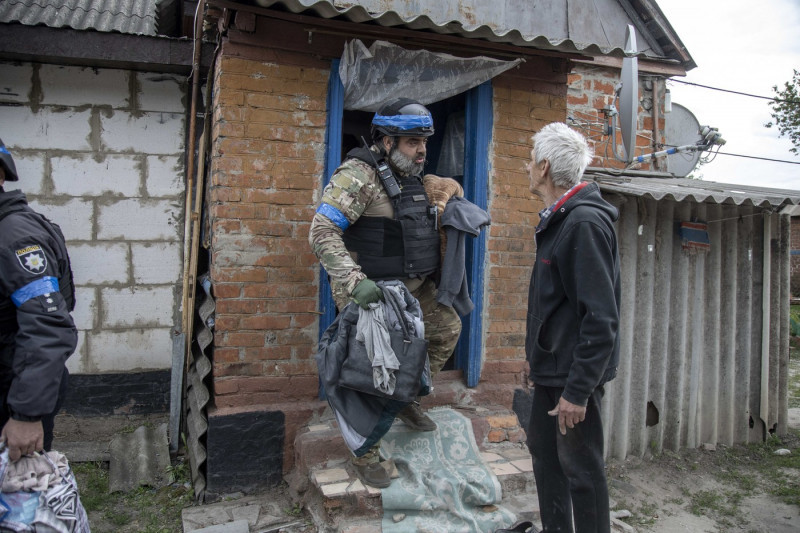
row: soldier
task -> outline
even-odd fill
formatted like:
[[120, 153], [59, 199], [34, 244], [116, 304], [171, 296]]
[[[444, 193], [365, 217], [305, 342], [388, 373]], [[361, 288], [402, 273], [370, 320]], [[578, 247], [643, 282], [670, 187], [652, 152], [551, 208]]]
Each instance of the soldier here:
[[[453, 352], [461, 331], [461, 321], [455, 309], [436, 302], [436, 286], [432, 277], [439, 267], [440, 245], [437, 227], [438, 208], [431, 204], [423, 186], [422, 172], [425, 163], [427, 138], [434, 134], [432, 115], [428, 109], [413, 100], [401, 98], [383, 106], [373, 118], [371, 128], [373, 145], [351, 150], [326, 187], [312, 222], [309, 239], [311, 247], [330, 277], [333, 296], [340, 310], [351, 300], [365, 309], [383, 297], [374, 280], [401, 279], [421, 305], [432, 377], [440, 370]], [[389, 477], [379, 463], [377, 443], [367, 454], [352, 461], [363, 478], [370, 485], [384, 487], [389, 485]], [[437, 425], [414, 402], [397, 415], [415, 431], [434, 431]], [[444, 179], [444, 188], [461, 189], [455, 180]]]
[[18, 175], [11, 155], [0, 139], [0, 391], [0, 426], [9, 451], [9, 459], [14, 462], [21, 456], [42, 450], [49, 451], [53, 440], [54, 419], [59, 410], [66, 391], [68, 374], [65, 363], [77, 346], [77, 332], [70, 313], [74, 307], [74, 285], [64, 238], [59, 227], [31, 209], [24, 194], [18, 190], [6, 192], [3, 188], [4, 181], [18, 181]]

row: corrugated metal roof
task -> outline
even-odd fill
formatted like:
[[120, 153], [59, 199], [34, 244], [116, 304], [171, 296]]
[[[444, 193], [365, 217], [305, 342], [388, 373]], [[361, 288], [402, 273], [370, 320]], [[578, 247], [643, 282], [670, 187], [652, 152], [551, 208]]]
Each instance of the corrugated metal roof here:
[[748, 205], [779, 209], [789, 205], [800, 205], [800, 190], [777, 189], [680, 178], [667, 178], [624, 176], [610, 176], [588, 171], [584, 177], [598, 182], [602, 191], [649, 198], [656, 200], [669, 199], [680, 201], [687, 199], [700, 203]]
[[589, 55], [611, 55], [622, 57], [624, 53], [626, 26], [631, 23], [636, 27], [637, 48], [642, 56], [679, 61], [688, 68], [696, 66], [653, 0], [639, 0], [633, 4], [619, 0], [596, 0], [579, 3], [562, 0], [507, 0], [503, 2], [488, 2], [484, 0], [440, 1], [433, 2], [420, 0], [255, 0], [262, 7], [287, 10], [293, 13], [310, 14], [325, 18], [337, 18], [359, 23], [373, 23], [388, 27], [400, 27], [526, 47]]
[[15, 22], [30, 26], [41, 25], [56, 28], [65, 27], [80, 30], [91, 29], [106, 32], [114, 31], [127, 34], [136, 34], [153, 36], [158, 34], [156, 16], [158, 0], [2, 0], [0, 4], [0, 22], [7, 23]]

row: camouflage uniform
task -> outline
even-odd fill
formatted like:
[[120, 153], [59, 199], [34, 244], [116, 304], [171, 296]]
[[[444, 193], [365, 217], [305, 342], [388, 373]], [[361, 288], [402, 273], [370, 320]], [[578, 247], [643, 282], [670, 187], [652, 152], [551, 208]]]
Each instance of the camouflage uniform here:
[[[394, 218], [394, 210], [390, 200], [378, 178], [374, 168], [361, 160], [351, 158], [342, 163], [323, 192], [321, 203], [327, 204], [340, 212], [352, 226], [361, 216]], [[358, 283], [367, 277], [357, 263], [358, 259], [346, 249], [342, 236], [344, 231], [325, 215], [316, 212], [310, 229], [309, 240], [312, 250], [329, 275], [334, 299], [338, 308], [342, 309], [350, 300], [352, 292]], [[432, 280], [425, 278], [406, 278], [402, 280], [421, 305], [425, 327], [426, 338], [429, 342], [428, 352], [432, 374], [438, 373], [453, 352], [461, 331], [461, 320], [454, 309], [436, 302], [436, 287]], [[446, 179], [459, 188], [457, 181]]]

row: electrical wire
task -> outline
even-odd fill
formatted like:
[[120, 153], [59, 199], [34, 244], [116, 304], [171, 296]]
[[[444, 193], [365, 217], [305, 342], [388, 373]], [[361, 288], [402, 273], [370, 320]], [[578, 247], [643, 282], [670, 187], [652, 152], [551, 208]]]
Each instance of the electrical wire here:
[[761, 160], [775, 162], [791, 164], [800, 164], [800, 161], [792, 161], [775, 159], [756, 156], [743, 155], [717, 151], [718, 154], [723, 155], [745, 158]]
[[[605, 158], [609, 159], [609, 150], [611, 146], [611, 136], [607, 134], [606, 123], [596, 121], [596, 116], [593, 116], [589, 113], [576, 109], [571, 113], [583, 115], [595, 121], [591, 121], [571, 116], [567, 117], [567, 121], [571, 123], [576, 127], [589, 134], [587, 138], [591, 140], [605, 137], [603, 153]], [[700, 160], [704, 165], [716, 160], [717, 155], [724, 155], [782, 163], [795, 164], [800, 164], [800, 161], [792, 161], [730, 153], [719, 151], [721, 146], [717, 145], [715, 150], [709, 151], [708, 155], [701, 157]], [[666, 80], [680, 83], [720, 91], [779, 102], [788, 102], [800, 104], [799, 100], [784, 100], [754, 95], [730, 90], [722, 89], [674, 79]], [[637, 132], [636, 137], [649, 139], [652, 137]], [[687, 154], [672, 154], [683, 156], [687, 161], [692, 158]], [[633, 160], [627, 167], [637, 164]], [[616, 155], [616, 150], [611, 148], [612, 154]], [[675, 147], [671, 145], [664, 145], [665, 148]]]
[[800, 104], [800, 100], [790, 99], [782, 99], [757, 95], [736, 91], [714, 87], [686, 81], [674, 79], [670, 79], [666, 81], [672, 82], [714, 90], [744, 96], [768, 100], [776, 102], [783, 102], [795, 104]]

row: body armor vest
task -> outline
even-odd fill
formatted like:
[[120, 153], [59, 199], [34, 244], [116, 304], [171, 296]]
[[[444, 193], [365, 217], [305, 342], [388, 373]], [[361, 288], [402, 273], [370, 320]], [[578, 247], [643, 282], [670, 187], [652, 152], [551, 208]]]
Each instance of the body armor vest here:
[[[373, 280], [421, 277], [434, 273], [439, 267], [440, 246], [438, 229], [436, 227], [436, 207], [430, 204], [421, 181], [415, 177], [399, 177], [400, 195], [393, 200], [394, 219], [383, 217], [361, 217], [344, 232], [343, 238], [347, 250], [357, 253], [357, 262], [366, 276]], [[357, 149], [350, 152], [348, 156], [357, 158], [374, 167], [375, 161], [368, 159], [370, 155], [357, 153], [366, 149]]]

